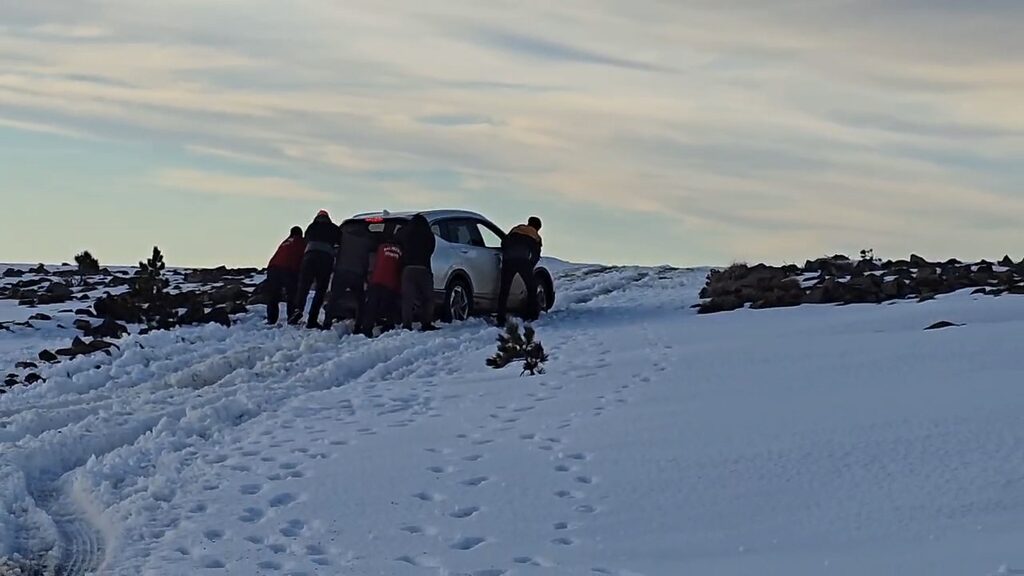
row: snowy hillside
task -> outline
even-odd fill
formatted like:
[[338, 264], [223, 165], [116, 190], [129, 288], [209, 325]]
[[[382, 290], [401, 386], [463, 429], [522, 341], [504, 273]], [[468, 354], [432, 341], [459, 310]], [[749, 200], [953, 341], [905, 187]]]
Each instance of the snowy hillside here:
[[[920, 304], [818, 306], [697, 316], [692, 308], [707, 270], [565, 267], [558, 279], [556, 308], [535, 325], [551, 357], [546, 375], [520, 378], [515, 368], [497, 372], [484, 366], [499, 330], [477, 319], [428, 334], [393, 332], [372, 341], [342, 333], [264, 327], [258, 307], [232, 328], [210, 325], [126, 337], [112, 356], [95, 355], [41, 368], [45, 381], [0, 395], [0, 555], [12, 565], [50, 566], [63, 575], [101, 574], [608, 575], [1008, 575], [1024, 568], [1024, 446], [1019, 359], [1024, 343], [1024, 299], [953, 294]], [[932, 332], [922, 329], [942, 319], [965, 325]]]

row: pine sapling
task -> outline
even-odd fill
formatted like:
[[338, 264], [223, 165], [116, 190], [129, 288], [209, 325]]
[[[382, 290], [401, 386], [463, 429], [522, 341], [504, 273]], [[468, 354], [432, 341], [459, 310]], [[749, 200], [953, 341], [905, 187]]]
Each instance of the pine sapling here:
[[163, 256], [158, 247], [154, 246], [152, 256], [145, 262], [139, 262], [139, 269], [136, 274], [137, 276], [135, 284], [136, 291], [141, 297], [152, 298], [160, 293], [170, 284], [162, 275], [165, 265]]
[[534, 328], [527, 324], [524, 331], [520, 333], [520, 326], [515, 322], [509, 322], [506, 326], [505, 332], [497, 337], [498, 345], [495, 355], [488, 359], [485, 364], [496, 369], [501, 369], [517, 361], [523, 360], [522, 375], [529, 373], [530, 375], [541, 374], [545, 372], [543, 364], [548, 360], [548, 356], [544, 350], [542, 343], [535, 339], [536, 335]]
[[536, 334], [534, 328], [530, 325], [526, 325], [524, 332], [524, 338], [525, 342], [524, 351], [524, 361], [521, 376], [529, 372], [530, 375], [545, 374], [545, 369], [543, 365], [550, 358], [545, 351], [541, 342], [535, 339]]

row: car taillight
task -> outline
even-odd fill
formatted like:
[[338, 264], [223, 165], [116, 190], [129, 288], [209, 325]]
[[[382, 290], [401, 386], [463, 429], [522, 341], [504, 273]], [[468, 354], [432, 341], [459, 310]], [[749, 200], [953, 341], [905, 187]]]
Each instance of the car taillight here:
[[370, 217], [365, 219], [366, 222], [371, 223], [382, 223], [385, 221], [383, 217]]

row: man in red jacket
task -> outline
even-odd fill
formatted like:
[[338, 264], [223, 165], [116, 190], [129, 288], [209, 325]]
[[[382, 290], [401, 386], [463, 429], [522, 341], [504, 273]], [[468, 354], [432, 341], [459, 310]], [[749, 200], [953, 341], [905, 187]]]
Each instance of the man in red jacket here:
[[380, 318], [384, 318], [383, 330], [386, 331], [394, 328], [401, 288], [401, 274], [402, 248], [395, 240], [393, 234], [389, 234], [378, 247], [368, 287], [366, 304], [363, 308], [364, 314], [361, 324], [363, 334], [372, 338], [374, 328]]
[[272, 325], [277, 324], [279, 317], [279, 307], [283, 291], [286, 295], [287, 311], [289, 317], [295, 312], [295, 305], [299, 275], [306, 247], [306, 242], [303, 237], [302, 229], [297, 226], [291, 229], [290, 236], [281, 243], [268, 265], [267, 273], [266, 288], [269, 292], [269, 297], [267, 305], [267, 324]]

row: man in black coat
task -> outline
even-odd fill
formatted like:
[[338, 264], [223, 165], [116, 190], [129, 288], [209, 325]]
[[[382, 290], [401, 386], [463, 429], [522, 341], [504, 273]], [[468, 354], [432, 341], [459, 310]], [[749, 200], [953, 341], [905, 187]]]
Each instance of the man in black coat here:
[[411, 330], [415, 316], [414, 312], [418, 308], [422, 331], [431, 331], [437, 329], [433, 324], [434, 311], [433, 278], [431, 261], [436, 245], [436, 240], [426, 217], [417, 213], [399, 233], [399, 241], [402, 248], [403, 258], [402, 285], [402, 319], [404, 329]]
[[302, 263], [298, 290], [293, 313], [289, 320], [290, 324], [298, 324], [303, 314], [310, 289], [315, 285], [315, 291], [307, 323], [307, 328], [321, 328], [318, 321], [320, 310], [323, 306], [333, 270], [335, 249], [339, 238], [339, 229], [331, 220], [327, 211], [321, 210], [305, 231], [306, 248]]
[[514, 227], [502, 242], [502, 265], [497, 317], [497, 324], [504, 325], [507, 321], [507, 302], [512, 284], [517, 274], [522, 278], [527, 291], [527, 309], [525, 315], [526, 320], [535, 320], [539, 315], [537, 300], [537, 282], [534, 270], [541, 256], [542, 240], [539, 234], [542, 224], [539, 218], [531, 217], [527, 224]]

